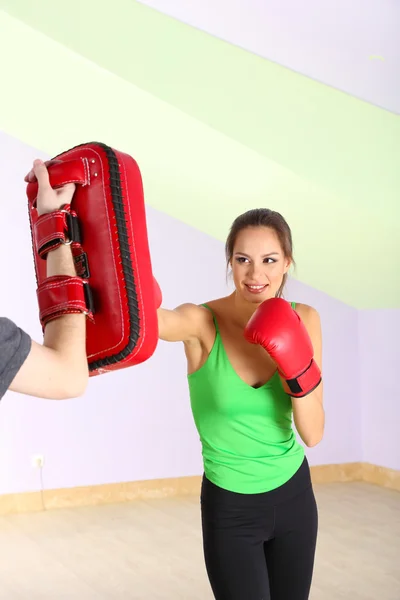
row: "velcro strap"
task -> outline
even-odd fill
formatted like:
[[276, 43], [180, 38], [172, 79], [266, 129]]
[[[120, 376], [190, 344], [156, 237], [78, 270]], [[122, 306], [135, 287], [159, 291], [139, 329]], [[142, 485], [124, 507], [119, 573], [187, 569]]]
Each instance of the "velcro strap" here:
[[62, 209], [41, 215], [34, 224], [34, 236], [37, 253], [41, 258], [45, 259], [49, 251], [54, 250], [62, 244], [75, 246], [81, 244], [81, 237], [78, 219], [76, 213], [72, 211], [69, 205], [65, 205]]
[[295, 378], [290, 379], [286, 379], [286, 381], [290, 390], [290, 396], [297, 397], [303, 397], [312, 392], [320, 383], [322, 379], [321, 372], [316, 362], [315, 362], [313, 358], [310, 364], [300, 375]]
[[46, 279], [37, 289], [37, 294], [39, 307], [40, 319], [43, 328], [50, 320], [52, 320], [66, 314], [81, 313], [85, 313], [92, 321], [94, 311], [92, 297], [88, 283], [79, 277], [57, 275]]

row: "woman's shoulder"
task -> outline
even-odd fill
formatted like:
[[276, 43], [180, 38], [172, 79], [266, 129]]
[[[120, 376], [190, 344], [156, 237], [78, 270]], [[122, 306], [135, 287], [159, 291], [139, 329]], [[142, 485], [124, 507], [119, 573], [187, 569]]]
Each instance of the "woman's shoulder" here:
[[300, 303], [295, 301], [291, 301], [291, 303], [294, 307], [295, 311], [298, 312], [299, 315], [312, 316], [318, 315], [318, 312], [316, 308], [310, 305], [304, 303]]
[[189, 302], [178, 305], [174, 310], [188, 319], [205, 320], [209, 320], [211, 313], [204, 304], [198, 304]]
[[203, 303], [203, 306], [205, 306], [212, 310], [219, 310], [219, 309], [223, 303], [224, 298], [217, 298], [219, 299], [215, 299], [209, 300]]
[[227, 314], [230, 306], [229, 297], [223, 297], [215, 299], [206, 302], [202, 305], [211, 313], [216, 316], [222, 317]]
[[310, 305], [296, 302], [294, 308], [297, 313], [303, 322], [309, 332], [312, 331], [320, 332], [321, 328], [321, 321], [319, 313], [316, 308]]

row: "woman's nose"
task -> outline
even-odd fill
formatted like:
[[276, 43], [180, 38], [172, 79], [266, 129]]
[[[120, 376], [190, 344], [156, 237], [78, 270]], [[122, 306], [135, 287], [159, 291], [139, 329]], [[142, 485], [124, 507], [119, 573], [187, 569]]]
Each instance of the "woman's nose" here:
[[261, 265], [256, 264], [252, 264], [250, 268], [250, 271], [251, 275], [254, 279], [261, 278], [264, 274], [263, 270]]

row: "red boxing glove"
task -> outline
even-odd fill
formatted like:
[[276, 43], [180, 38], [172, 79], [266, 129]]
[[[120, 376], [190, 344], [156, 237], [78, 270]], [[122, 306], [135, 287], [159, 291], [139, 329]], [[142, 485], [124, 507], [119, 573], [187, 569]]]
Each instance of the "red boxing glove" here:
[[255, 312], [246, 325], [244, 333], [246, 340], [252, 343], [261, 345], [277, 364], [279, 374], [285, 379], [290, 390], [289, 395], [295, 397], [304, 397], [315, 389], [320, 383], [322, 379], [320, 370], [313, 358], [314, 353], [311, 341], [304, 325], [299, 316], [292, 308], [288, 302], [280, 298], [273, 298], [263, 302]]
[[154, 294], [156, 309], [160, 308], [160, 307], [162, 303], [162, 293], [158, 283], [154, 276], [153, 275], [154, 290]]

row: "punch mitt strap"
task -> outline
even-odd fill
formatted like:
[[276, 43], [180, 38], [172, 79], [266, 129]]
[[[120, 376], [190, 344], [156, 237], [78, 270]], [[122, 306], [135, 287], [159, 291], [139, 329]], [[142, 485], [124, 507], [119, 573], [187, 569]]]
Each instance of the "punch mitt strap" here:
[[36, 247], [36, 251], [41, 258], [45, 259], [50, 251], [54, 250], [63, 244], [77, 247], [81, 245], [81, 239], [78, 216], [75, 211], [72, 211], [70, 205], [66, 205], [59, 210], [39, 216], [34, 225], [34, 242]]
[[[60, 156], [58, 162], [55, 162], [48, 168], [50, 185], [55, 189], [59, 188], [69, 183], [74, 183], [79, 186], [86, 186], [91, 184], [91, 174], [92, 176], [88, 157], [81, 157], [69, 159], [67, 157], [64, 161]], [[38, 191], [38, 185], [37, 180], [28, 184], [29, 194], [29, 198], [31, 207], [36, 208], [36, 202]]]
[[58, 275], [46, 279], [37, 287], [37, 295], [39, 307], [40, 319], [43, 329], [48, 322], [63, 315], [81, 313], [85, 314], [89, 319], [93, 319], [93, 305], [90, 290], [88, 283], [79, 277], [75, 277]]

